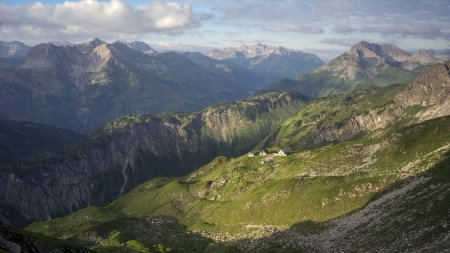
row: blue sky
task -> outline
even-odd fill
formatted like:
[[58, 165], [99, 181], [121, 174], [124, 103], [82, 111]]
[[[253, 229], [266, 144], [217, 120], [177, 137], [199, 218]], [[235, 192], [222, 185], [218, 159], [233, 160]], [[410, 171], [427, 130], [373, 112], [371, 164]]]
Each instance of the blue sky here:
[[70, 0], [64, 1], [0, 0], [0, 40], [20, 40], [30, 44], [56, 40], [66, 40], [74, 42], [86, 41], [98, 37], [106, 41], [125, 40], [141, 40], [158, 49], [195, 50], [204, 51], [208, 49], [252, 44], [257, 42], [288, 47], [318, 54], [321, 58], [328, 60], [347, 50], [353, 44], [361, 40], [365, 40], [380, 43], [391, 43], [408, 50], [423, 48], [443, 49], [450, 48], [450, 0], [384, 0], [377, 1], [355, 0], [281, 0], [275, 1], [245, 0], [191, 0], [167, 1], [139, 0], [135, 1], [119, 0]]

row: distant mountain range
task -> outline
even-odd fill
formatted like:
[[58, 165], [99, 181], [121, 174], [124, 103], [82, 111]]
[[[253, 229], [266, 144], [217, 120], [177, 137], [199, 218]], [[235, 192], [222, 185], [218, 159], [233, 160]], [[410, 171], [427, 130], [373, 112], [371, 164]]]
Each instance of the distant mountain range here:
[[260, 44], [235, 48], [216, 49], [209, 51], [206, 55], [196, 52], [187, 52], [183, 54], [158, 52], [143, 42], [118, 41], [110, 44], [98, 39], [84, 43], [56, 42], [40, 44], [31, 48], [19, 42], [1, 42], [0, 73], [0, 117], [42, 123], [84, 132], [92, 131], [110, 121], [126, 115], [176, 111], [186, 112], [199, 110], [209, 105], [247, 97], [254, 92], [258, 94], [275, 91], [297, 91], [309, 97], [325, 96], [330, 94], [343, 93], [358, 89], [363, 89], [373, 85], [382, 86], [393, 83], [402, 83], [412, 79], [429, 65], [450, 59], [450, 52], [446, 51], [420, 50], [412, 54], [391, 45], [380, 45], [363, 41], [355, 45], [347, 52], [325, 65], [317, 56], [286, 48], [269, 46]]
[[159, 53], [144, 42], [132, 42], [120, 41], [110, 44], [98, 39], [92, 41], [79, 44], [67, 42], [53, 42], [40, 44], [30, 48], [21, 43], [15, 42], [9, 43], [9, 54], [15, 57], [1, 57], [0, 64], [5, 69], [0, 69], [0, 105], [5, 109], [0, 112], [0, 117], [17, 120], [24, 120], [52, 125], [79, 131], [91, 131], [112, 120], [127, 115], [153, 113], [167, 111], [195, 111], [212, 104], [224, 102], [246, 97], [255, 91], [274, 81], [287, 76], [294, 76], [313, 69], [323, 63], [316, 56], [280, 47], [272, 47], [261, 45], [246, 47], [248, 66], [230, 58], [223, 60], [214, 59], [199, 53], [186, 53], [182, 55], [173, 52]]
[[232, 63], [247, 69], [259, 76], [264, 84], [269, 84], [283, 78], [294, 78], [301, 74], [310, 72], [324, 64], [316, 55], [308, 53], [304, 53], [298, 50], [294, 50], [283, 47], [277, 47], [259, 44], [249, 46], [245, 45], [238, 48], [233, 48], [215, 49], [211, 50], [206, 54], [211, 58], [225, 62]]
[[[0, 116], [11, 119], [32, 121], [80, 131], [91, 131], [112, 120], [127, 115], [152, 113], [166, 111], [195, 111], [212, 104], [224, 102], [248, 96], [250, 88], [219, 77], [206, 71], [184, 56], [173, 52], [157, 54], [154, 50], [141, 44], [117, 42], [110, 44], [97, 39], [89, 42], [72, 46], [58, 46], [48, 43], [36, 45], [30, 49], [19, 65], [11, 69], [0, 69]], [[144, 53], [134, 48], [140, 48]]]
[[295, 79], [287, 79], [279, 80], [260, 92], [281, 91], [286, 91], [295, 90], [311, 97], [324, 96], [331, 94], [342, 93], [357, 89], [363, 89], [373, 85], [380, 86], [384, 86], [393, 83], [403, 83], [414, 78], [416, 76], [428, 66], [435, 63], [444, 62], [450, 59], [450, 51], [439, 52], [431, 50], [420, 50], [413, 54], [405, 51], [393, 45], [387, 44], [382, 45], [361, 41], [350, 48], [349, 51], [330, 61], [329, 63], [318, 68], [312, 73], [305, 74]]

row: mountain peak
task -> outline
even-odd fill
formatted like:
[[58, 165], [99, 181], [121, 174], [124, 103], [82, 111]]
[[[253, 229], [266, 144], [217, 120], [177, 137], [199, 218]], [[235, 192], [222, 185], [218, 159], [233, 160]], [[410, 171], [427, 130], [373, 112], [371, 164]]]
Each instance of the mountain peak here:
[[90, 43], [94, 45], [99, 45], [105, 43], [107, 43], [102, 40], [98, 38], [94, 38]]
[[79, 53], [75, 48], [71, 47], [61, 46], [57, 46], [51, 43], [41, 43], [31, 48], [26, 55], [22, 64], [17, 68], [26, 69], [52, 69], [52, 70], [68, 66], [67, 59], [78, 59], [77, 57]]
[[232, 47], [220, 49], [212, 49], [206, 54], [210, 57], [218, 60], [236, 58], [247, 58], [262, 57], [266, 57], [272, 54], [283, 55], [289, 54], [291, 52], [301, 52], [298, 50], [294, 50], [279, 46], [274, 46], [263, 44], [259, 42], [252, 45], [243, 45], [239, 47]]
[[398, 61], [403, 61], [407, 59], [407, 58], [411, 56], [412, 55], [394, 45], [390, 44], [382, 44], [382, 45], [365, 41], [361, 41], [351, 47], [350, 51], [352, 52], [356, 52], [358, 50], [364, 54], [367, 54], [368, 52], [369, 51], [375, 54], [380, 57], [388, 57], [394, 59]]
[[380, 46], [379, 45], [375, 43], [371, 43], [367, 41], [361, 40], [363, 41], [360, 41], [352, 46], [351, 49], [369, 48], [376, 46]]
[[335, 74], [339, 73], [339, 77], [348, 80], [354, 80], [358, 77], [374, 78], [384, 69], [389, 68], [412, 69], [418, 66], [417, 65], [406, 66], [406, 64], [411, 58], [411, 54], [391, 44], [382, 44], [382, 45], [365, 41], [360, 41], [351, 47], [349, 51], [331, 61], [326, 65], [320, 68], [318, 71], [323, 71], [330, 72]]
[[133, 49], [137, 50], [145, 54], [150, 55], [154, 55], [158, 54], [158, 52], [144, 42], [138, 41], [131, 41], [133, 42], [127, 41], [117, 41], [113, 44], [121, 44]]
[[94, 40], [90, 41], [80, 44], [76, 45], [76, 47], [80, 52], [85, 53], [92, 51], [95, 48], [102, 44], [107, 44], [106, 42], [101, 40], [102, 39], [96, 38]]

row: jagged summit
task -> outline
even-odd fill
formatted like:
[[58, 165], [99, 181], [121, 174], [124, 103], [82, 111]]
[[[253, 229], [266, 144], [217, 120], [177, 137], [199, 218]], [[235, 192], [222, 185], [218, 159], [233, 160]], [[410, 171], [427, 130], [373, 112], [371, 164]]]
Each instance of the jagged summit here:
[[159, 53], [154, 49], [144, 42], [138, 41], [131, 41], [133, 42], [127, 41], [117, 41], [113, 44], [120, 44], [125, 45], [130, 48], [135, 49], [143, 53], [150, 55], [155, 55]]
[[377, 56], [386, 58], [387, 60], [403, 61], [407, 60], [411, 55], [411, 54], [401, 49], [394, 45], [390, 44], [384, 44], [380, 45], [375, 43], [371, 43], [366, 41], [362, 41], [351, 47], [350, 51], [353, 52], [359, 51], [361, 53], [365, 56], [371, 57], [374, 53]]
[[102, 44], [106, 44], [106, 42], [98, 38], [95, 38], [94, 40], [79, 44], [75, 46], [80, 52], [85, 53], [86, 53], [90, 51], [98, 46]]
[[250, 70], [263, 78], [263, 84], [267, 84], [272, 83], [283, 78], [294, 78], [301, 74], [310, 72], [324, 64], [315, 54], [304, 53], [299, 50], [286, 48], [279, 46], [271, 46], [258, 43], [254, 45], [245, 45], [236, 48], [212, 49], [206, 54], [210, 57], [217, 60], [223, 60], [246, 68]]
[[240, 47], [231, 47], [220, 49], [213, 49], [208, 51], [207, 55], [212, 58], [220, 60], [224, 59], [235, 58], [246, 58], [263, 57], [268, 56], [272, 54], [276, 54], [283, 55], [293, 52], [302, 53], [300, 50], [290, 49], [280, 46], [273, 46], [267, 45], [260, 43], [252, 45], [243, 45]]

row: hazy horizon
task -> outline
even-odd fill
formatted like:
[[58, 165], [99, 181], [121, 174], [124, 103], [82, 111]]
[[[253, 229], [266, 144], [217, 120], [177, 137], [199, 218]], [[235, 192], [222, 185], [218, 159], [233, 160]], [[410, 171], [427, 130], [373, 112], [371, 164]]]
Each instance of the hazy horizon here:
[[117, 40], [142, 41], [147, 43], [158, 50], [195, 51], [204, 52], [211, 48], [237, 47], [243, 44], [251, 44], [260, 43], [286, 47], [316, 54], [326, 61], [346, 51], [352, 45], [361, 40], [378, 43], [390, 43], [409, 51], [423, 48], [428, 49], [445, 49], [450, 47], [450, 2], [437, 0], [391, 1], [370, 2], [357, 0], [299, 1], [279, 1], [275, 3], [263, 4], [253, 0], [241, 1], [226, 1], [185, 0], [171, 1], [85, 0], [73, 1], [53, 0], [49, 1], [5, 0], [0, 5], [0, 38], [5, 41], [18, 40], [30, 45], [51, 41], [70, 41], [76, 43], [91, 40], [96, 37], [109, 42]]

